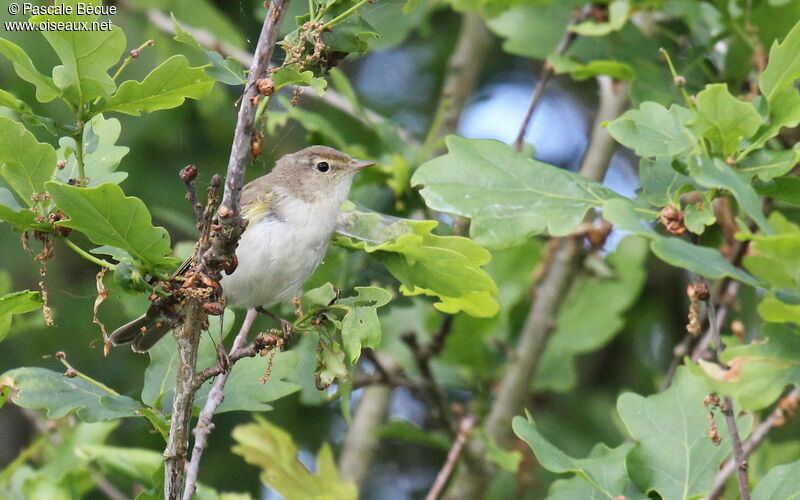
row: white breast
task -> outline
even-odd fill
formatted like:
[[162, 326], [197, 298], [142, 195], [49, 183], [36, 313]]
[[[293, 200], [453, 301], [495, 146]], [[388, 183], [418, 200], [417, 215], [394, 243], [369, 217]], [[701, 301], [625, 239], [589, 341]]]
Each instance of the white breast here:
[[303, 285], [319, 264], [324, 256], [334, 229], [340, 203], [330, 198], [317, 203], [309, 203], [299, 199], [293, 199], [281, 211], [285, 219], [265, 218], [248, 226], [241, 238], [237, 250], [238, 267], [232, 275], [222, 277], [221, 284], [228, 304], [236, 307], [251, 308], [259, 306], [268, 307], [276, 303], [290, 300], [297, 295]]

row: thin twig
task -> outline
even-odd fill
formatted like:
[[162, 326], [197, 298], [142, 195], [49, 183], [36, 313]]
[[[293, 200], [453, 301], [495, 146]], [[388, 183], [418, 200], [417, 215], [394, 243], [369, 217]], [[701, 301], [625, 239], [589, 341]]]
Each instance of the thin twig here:
[[[208, 437], [214, 429], [212, 421], [213, 415], [223, 400], [223, 390], [233, 367], [231, 366], [228, 370], [219, 374], [210, 391], [193, 432], [194, 436], [194, 444], [190, 462], [186, 465], [186, 483], [183, 495], [183, 500], [190, 500], [195, 492], [200, 463], [203, 452], [208, 443]], [[249, 332], [258, 313], [253, 309], [248, 309], [244, 321], [233, 343], [229, 355], [244, 347]]]
[[[786, 422], [787, 416], [793, 416], [796, 408], [800, 399], [800, 389], [794, 388], [785, 397], [780, 400], [771, 414], [754, 429], [742, 445], [742, 452], [745, 459], [760, 446], [772, 429], [782, 426]], [[736, 466], [737, 461], [728, 459], [720, 468], [711, 491], [707, 497], [714, 500], [720, 496], [728, 479], [739, 467]]]
[[[726, 396], [723, 401], [721, 408], [730, 435], [740, 494], [741, 500], [750, 500], [750, 494], [747, 473], [747, 466], [740, 436], [733, 408], [733, 402], [731, 397]], [[722, 356], [725, 346], [722, 341], [719, 327], [720, 323], [717, 318], [715, 305], [710, 293], [706, 300], [709, 322], [709, 326], [716, 351], [718, 364], [723, 364], [722, 360]], [[701, 278], [699, 282], [708, 285], [705, 279]]]
[[[554, 72], [554, 66], [546, 60], [541, 71], [535, 88], [515, 140], [512, 145], [516, 151], [522, 151], [524, 144], [524, 139], [533, 116], [541, 100], [544, 90], [548, 83]], [[577, 37], [577, 33], [568, 28], [560, 41], [553, 54], [557, 56], [563, 55]], [[575, 10], [570, 26], [576, 24], [582, 20], [588, 11], [587, 9]]]
[[198, 170], [197, 166], [191, 164], [184, 167], [180, 172], [179, 176], [186, 186], [187, 190], [186, 198], [191, 204], [195, 213], [196, 218], [196, 222], [199, 228], [203, 221], [204, 209], [197, 196], [194, 180], [197, 176]]
[[459, 424], [457, 436], [447, 456], [445, 463], [439, 472], [431, 489], [427, 495], [425, 500], [437, 500], [443, 491], [454, 468], [459, 459], [467, 439], [467, 435], [476, 423], [476, 419], [474, 415], [470, 415], [463, 418]]

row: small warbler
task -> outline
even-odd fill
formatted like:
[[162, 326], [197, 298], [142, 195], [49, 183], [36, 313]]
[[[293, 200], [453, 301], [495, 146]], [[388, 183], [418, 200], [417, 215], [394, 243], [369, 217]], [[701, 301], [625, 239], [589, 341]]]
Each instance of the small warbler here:
[[[242, 215], [249, 223], [240, 239], [236, 254], [238, 265], [232, 274], [223, 276], [220, 282], [227, 305], [242, 308], [268, 307], [294, 298], [322, 260], [334, 230], [340, 208], [348, 196], [355, 173], [375, 163], [355, 160], [343, 152], [324, 146], [312, 146], [280, 158], [272, 172], [249, 183], [243, 189], [241, 199]], [[146, 352], [176, 324], [167, 320], [156, 308], [151, 307], [146, 314], [120, 327], [111, 334], [110, 339], [115, 344], [132, 343], [133, 351]]]

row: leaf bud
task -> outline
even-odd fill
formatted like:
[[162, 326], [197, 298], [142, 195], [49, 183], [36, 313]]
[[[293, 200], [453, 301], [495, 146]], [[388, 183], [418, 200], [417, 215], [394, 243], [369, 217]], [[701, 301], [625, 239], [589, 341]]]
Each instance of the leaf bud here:
[[271, 78], [263, 78], [256, 81], [256, 86], [260, 94], [264, 96], [270, 96], [274, 93], [275, 89], [274, 83]]
[[193, 181], [198, 175], [198, 168], [195, 164], [190, 164], [181, 169], [179, 176], [180, 175], [181, 180], [185, 183]]

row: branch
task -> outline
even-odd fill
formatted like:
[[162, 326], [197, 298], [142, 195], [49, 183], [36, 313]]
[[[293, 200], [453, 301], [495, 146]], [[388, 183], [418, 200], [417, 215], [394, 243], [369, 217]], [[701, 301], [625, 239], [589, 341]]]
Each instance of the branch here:
[[431, 368], [430, 363], [431, 352], [429, 348], [423, 348], [417, 341], [415, 332], [411, 331], [403, 334], [401, 338], [407, 345], [411, 351], [422, 376], [424, 382], [424, 386], [428, 393], [436, 408], [436, 415], [452, 438], [457, 435], [457, 429], [448, 409], [447, 399], [436, 381]]
[[[742, 454], [745, 459], [760, 446], [772, 429], [782, 426], [786, 423], [787, 416], [792, 416], [797, 407], [800, 400], [800, 389], [794, 388], [788, 394], [778, 402], [773, 412], [751, 432], [750, 436], [746, 439], [742, 445]], [[718, 498], [721, 494], [728, 479], [736, 470], [741, 468], [736, 466], [738, 461], [734, 459], [724, 462], [717, 475], [712, 489], [707, 498], [712, 499]]]
[[[738, 429], [736, 419], [733, 409], [733, 402], [731, 396], [726, 396], [721, 407], [726, 423], [728, 431], [731, 437], [731, 441], [741, 500], [750, 500], [750, 494], [747, 475], [747, 466], [742, 446], [741, 438]], [[699, 283], [704, 286], [706, 294], [705, 298], [707, 305], [708, 316], [712, 339], [715, 345], [718, 363], [722, 364], [722, 356], [725, 346], [722, 342], [719, 325], [722, 321], [718, 321], [714, 304], [709, 292], [706, 280], [702, 277]]]
[[199, 338], [205, 321], [205, 315], [199, 302], [191, 300], [184, 307], [184, 320], [180, 334], [175, 334], [178, 346], [178, 365], [172, 416], [167, 444], [164, 452], [165, 464], [165, 473], [164, 494], [166, 499], [175, 500], [181, 496], [190, 428], [191, 415], [195, 392], [194, 381], [194, 374], [197, 358]]
[[[523, 150], [524, 140], [525, 136], [534, 113], [540, 102], [545, 88], [554, 72], [554, 68], [550, 62], [545, 61], [525, 115], [521, 124], [515, 140], [513, 144], [514, 149], [519, 152]], [[563, 55], [577, 37], [577, 33], [569, 29], [568, 27], [553, 54], [557, 56]], [[570, 25], [571, 26], [581, 21], [589, 11], [589, 5], [586, 9], [574, 12]]]
[[462, 419], [459, 425], [457, 436], [448, 454], [444, 465], [438, 474], [432, 487], [426, 497], [426, 500], [437, 500], [440, 496], [455, 466], [458, 461], [467, 439], [468, 434], [476, 423], [476, 418], [471, 415]]
[[184, 167], [180, 172], [179, 176], [186, 186], [187, 190], [186, 198], [191, 204], [195, 213], [196, 221], [199, 229], [203, 221], [203, 206], [200, 202], [197, 197], [196, 189], [194, 181], [198, 173], [198, 169], [196, 165], [191, 164]]
[[[509, 361], [510, 366], [500, 383], [494, 403], [484, 425], [484, 431], [488, 439], [501, 447], [507, 446], [512, 437], [511, 420], [520, 410], [528, 394], [528, 390], [555, 323], [561, 304], [577, 273], [579, 262], [580, 241], [575, 237], [553, 239], [553, 248], [549, 263], [535, 291], [535, 300], [525, 321], [516, 353]], [[581, 165], [580, 174], [594, 181], [602, 181], [616, 145], [609, 133], [602, 126], [603, 122], [615, 120], [628, 106], [628, 87], [626, 83], [612, 81], [609, 77], [598, 77], [600, 100], [587, 151]], [[454, 498], [480, 498], [488, 475], [486, 471], [474, 470], [462, 470], [454, 486]], [[482, 453], [477, 442], [470, 455]], [[472, 468], [468, 462], [466, 469]]]
[[[190, 461], [186, 468], [186, 483], [182, 500], [191, 500], [196, 488], [196, 483], [199, 471], [200, 461], [204, 450], [207, 446], [209, 436], [214, 429], [212, 419], [215, 412], [224, 399], [223, 390], [232, 369], [232, 365], [227, 371], [220, 373], [208, 395], [206, 402], [199, 416], [198, 421], [194, 429], [194, 445]], [[246, 316], [230, 350], [230, 355], [239, 350], [243, 350], [244, 346], [247, 341], [248, 334], [258, 313], [255, 309], [248, 309]], [[231, 357], [231, 363], [235, 362]]]
[[352, 422], [345, 437], [339, 461], [339, 469], [342, 479], [360, 485], [366, 476], [380, 442], [376, 435], [377, 431], [386, 424], [393, 387], [385, 385], [372, 385], [363, 390]]
[[[211, 209], [216, 189], [209, 192], [209, 199], [203, 219], [200, 238], [191, 272], [200, 277], [205, 275], [213, 280], [219, 280], [223, 268], [231, 269], [235, 263], [235, 249], [244, 226], [239, 210], [240, 196], [246, 167], [250, 162], [250, 149], [254, 125], [252, 121], [256, 109], [249, 98], [258, 93], [254, 82], [266, 74], [267, 65], [272, 56], [280, 24], [289, 0], [273, 0], [269, 6], [259, 38], [239, 111], [225, 183], [223, 200], [216, 213], [219, 224], [211, 224]], [[206, 322], [206, 318], [201, 300], [200, 290], [189, 287], [185, 291], [183, 310], [184, 322], [180, 334], [176, 335], [178, 346], [178, 362], [173, 411], [167, 445], [164, 452], [165, 462], [164, 494], [166, 499], [173, 500], [180, 498], [184, 483], [185, 468], [192, 408], [196, 391], [195, 372], [200, 333]], [[220, 293], [218, 284], [212, 293]]]
[[480, 73], [484, 59], [492, 40], [488, 29], [481, 15], [476, 12], [469, 12], [462, 16], [461, 25], [454, 51], [448, 60], [445, 72], [445, 78], [432, 124], [424, 142], [422, 156], [426, 158], [431, 155], [429, 149], [436, 152], [431, 156], [438, 156], [442, 139], [448, 135], [456, 133], [459, 120], [466, 101], [472, 94]]

